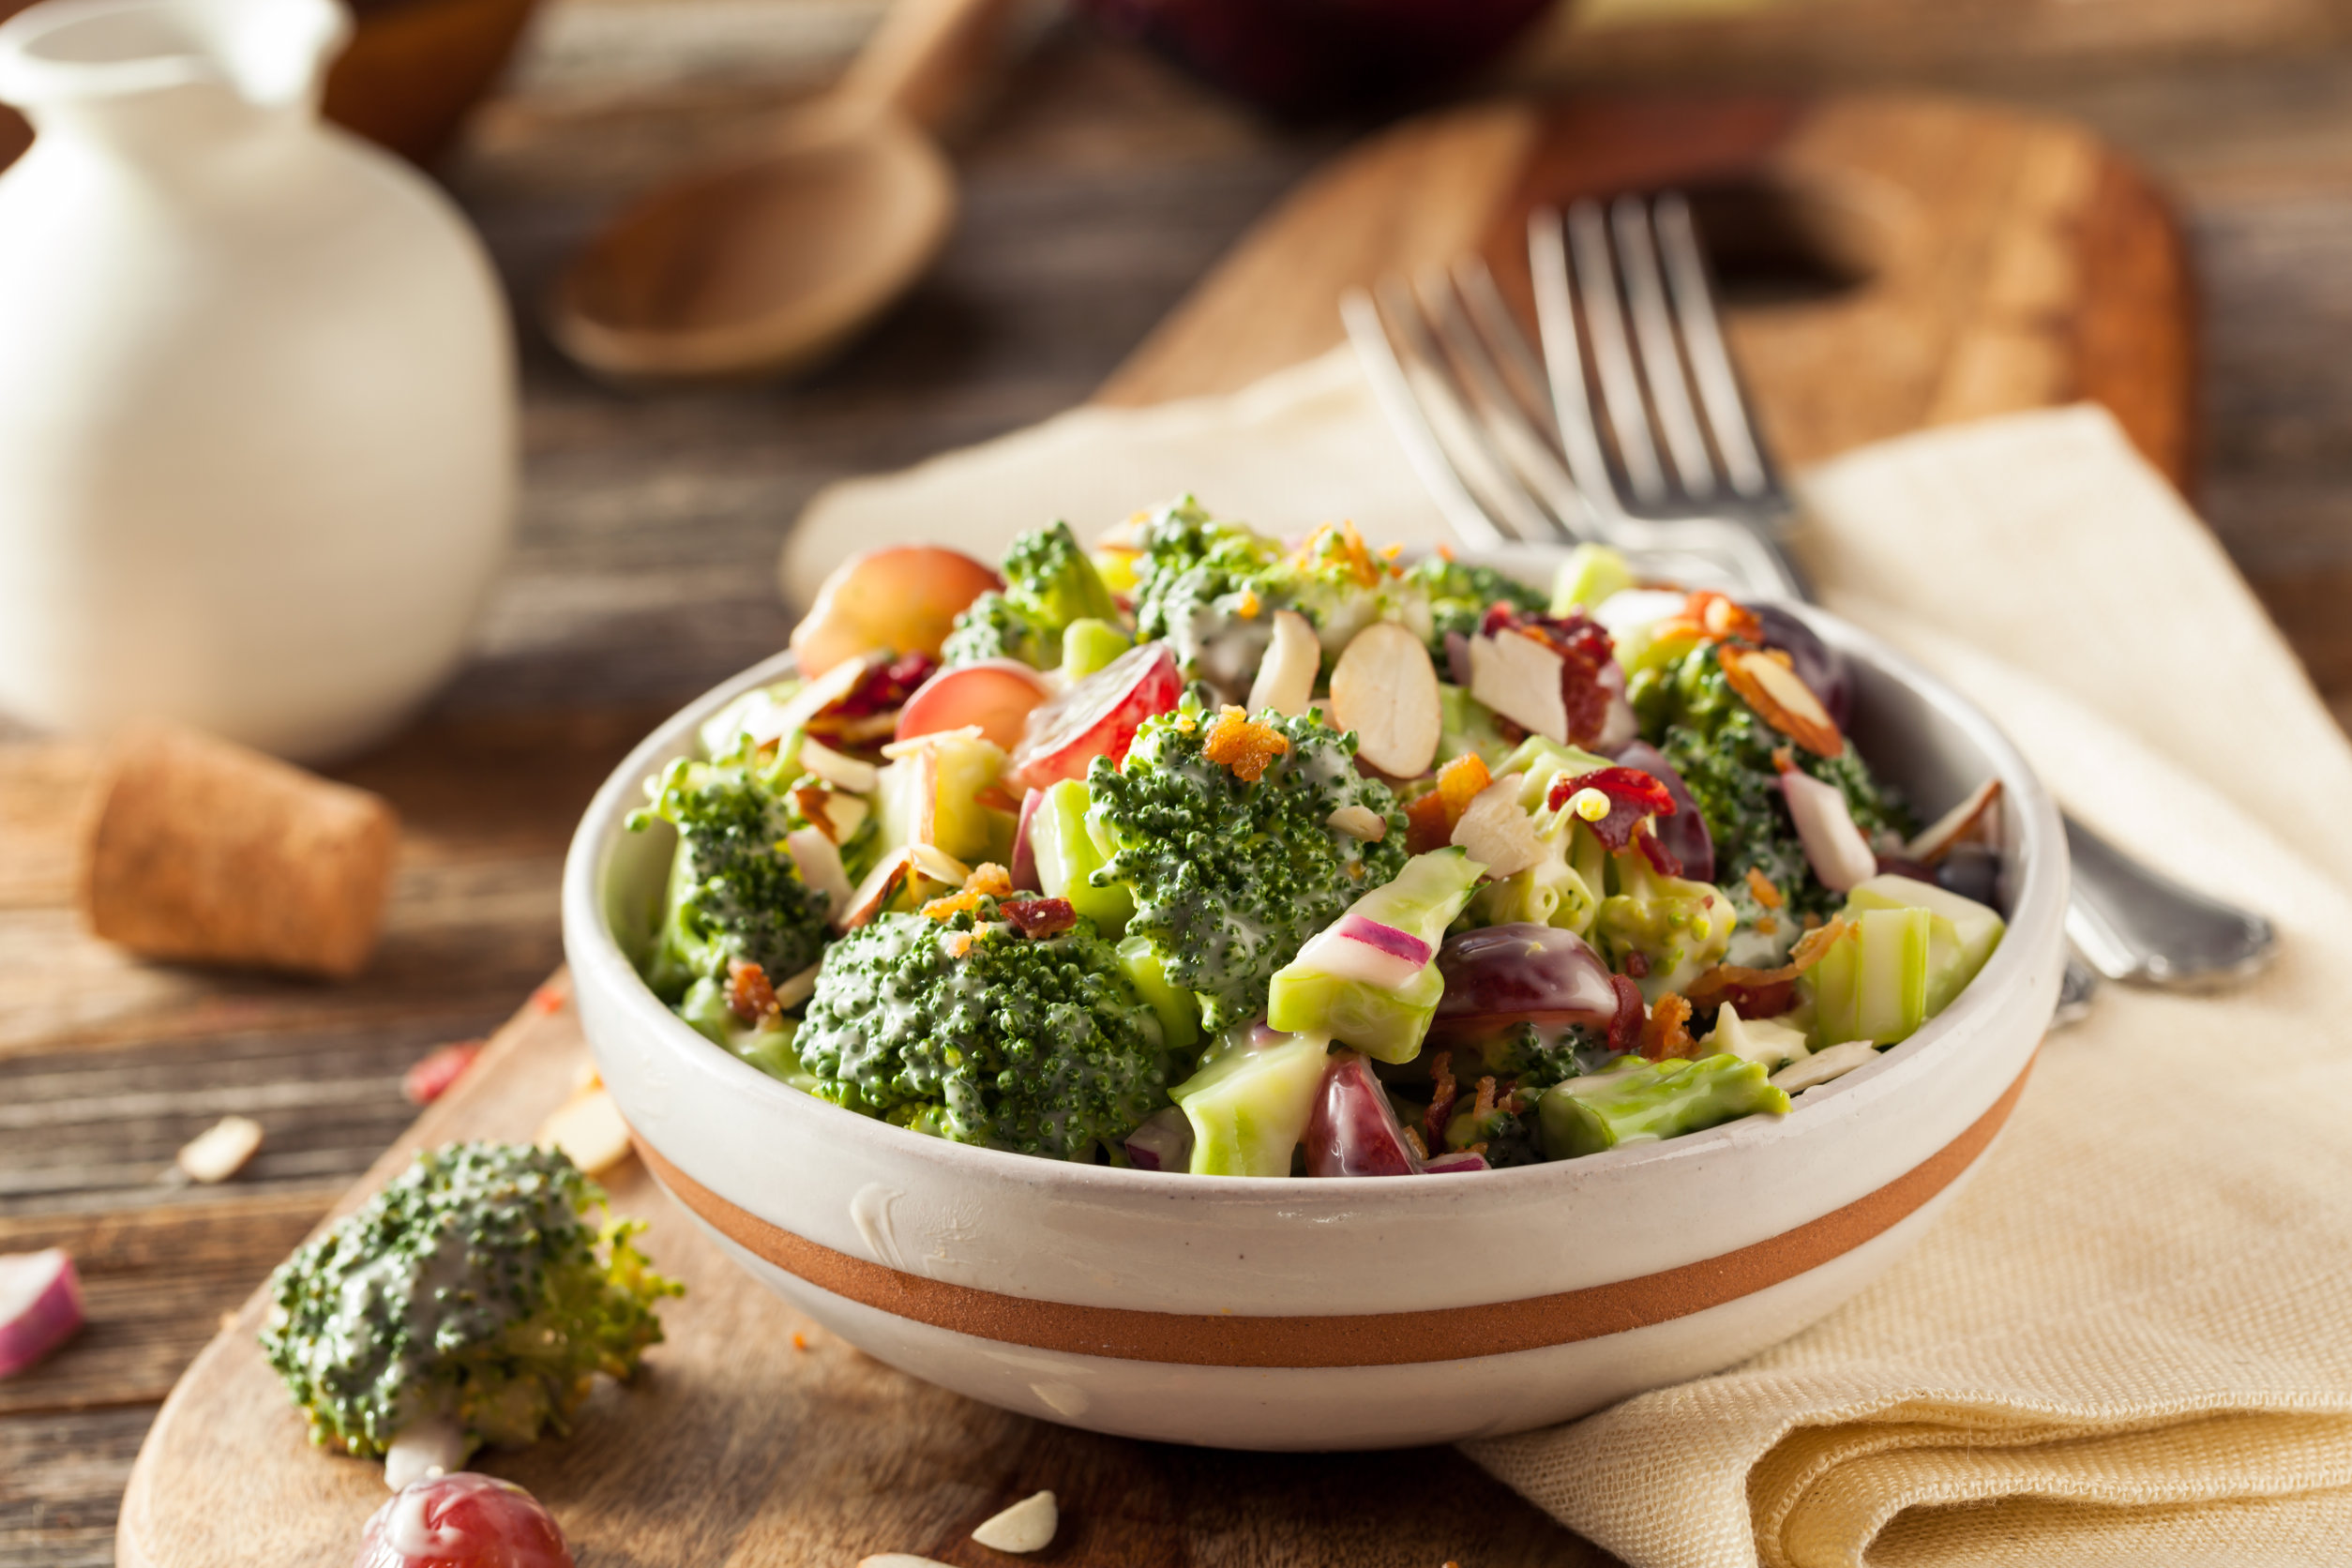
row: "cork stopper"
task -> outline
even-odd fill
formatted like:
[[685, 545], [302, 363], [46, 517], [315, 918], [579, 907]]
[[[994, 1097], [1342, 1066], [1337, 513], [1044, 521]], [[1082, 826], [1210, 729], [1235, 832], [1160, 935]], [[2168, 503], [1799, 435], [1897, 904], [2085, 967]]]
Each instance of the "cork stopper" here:
[[126, 732], [115, 745], [96, 793], [84, 839], [80, 893], [83, 914], [97, 936], [150, 957], [261, 967], [344, 979], [364, 968], [377, 942], [398, 843], [398, 816], [381, 798], [184, 727], [149, 725]]

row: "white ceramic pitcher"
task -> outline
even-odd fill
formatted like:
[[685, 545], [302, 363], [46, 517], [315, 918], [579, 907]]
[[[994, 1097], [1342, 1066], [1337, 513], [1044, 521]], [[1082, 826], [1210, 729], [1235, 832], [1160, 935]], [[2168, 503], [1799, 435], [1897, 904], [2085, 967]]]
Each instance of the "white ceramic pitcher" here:
[[319, 81], [351, 29], [339, 0], [49, 0], [0, 25], [0, 98], [29, 113], [38, 140], [0, 179], [0, 706], [42, 726], [92, 731], [146, 714], [175, 717], [283, 755], [314, 760], [355, 749], [400, 722], [455, 667], [511, 530], [516, 469], [513, 355], [505, 308], [482, 249], [450, 202], [403, 164], [318, 119]]

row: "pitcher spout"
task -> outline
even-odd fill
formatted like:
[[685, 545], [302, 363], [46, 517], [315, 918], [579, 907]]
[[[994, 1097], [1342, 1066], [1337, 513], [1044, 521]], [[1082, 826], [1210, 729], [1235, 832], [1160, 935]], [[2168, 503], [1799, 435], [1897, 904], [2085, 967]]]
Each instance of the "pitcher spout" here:
[[212, 100], [219, 108], [267, 113], [315, 114], [326, 66], [349, 41], [353, 22], [341, 0], [44, 0], [0, 24], [0, 99], [23, 111], [38, 128], [69, 121], [147, 120], [157, 109]]

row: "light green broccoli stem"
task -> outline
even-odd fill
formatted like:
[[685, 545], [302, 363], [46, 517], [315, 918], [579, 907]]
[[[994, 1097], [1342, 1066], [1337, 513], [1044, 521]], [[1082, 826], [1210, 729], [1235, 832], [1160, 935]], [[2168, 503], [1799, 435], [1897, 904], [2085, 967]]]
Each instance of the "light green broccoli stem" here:
[[1787, 1093], [1770, 1084], [1766, 1067], [1727, 1054], [1692, 1061], [1624, 1062], [1598, 1075], [1563, 1080], [1544, 1093], [1539, 1111], [1545, 1151], [1549, 1159], [1573, 1158], [1624, 1145], [1659, 1141], [1756, 1113], [1786, 1114], [1790, 1107]]

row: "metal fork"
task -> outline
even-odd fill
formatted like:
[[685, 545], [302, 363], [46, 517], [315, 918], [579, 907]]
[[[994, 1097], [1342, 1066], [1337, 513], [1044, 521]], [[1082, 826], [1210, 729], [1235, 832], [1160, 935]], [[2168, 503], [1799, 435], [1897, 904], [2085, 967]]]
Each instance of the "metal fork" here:
[[[1726, 347], [1687, 203], [1671, 193], [1654, 204], [1621, 196], [1606, 217], [1593, 202], [1530, 216], [1530, 252], [1544, 354], [1539, 361], [1480, 263], [1458, 264], [1447, 273], [1343, 298], [1342, 316], [1401, 446], [1466, 543], [1602, 539], [1636, 556], [1651, 575], [1700, 582], [1718, 578], [1743, 594], [1804, 599], [1809, 586], [1783, 546], [1793, 506], [1755, 424]], [[2134, 862], [2069, 816], [2066, 822], [2074, 870], [2067, 929], [2080, 954], [2107, 977], [2165, 986], [2208, 987], [2249, 974], [2273, 954], [2276, 938], [2267, 919], [2209, 898]], [[2097, 982], [2089, 968], [2070, 959], [2059, 1015], [2079, 1016]]]

